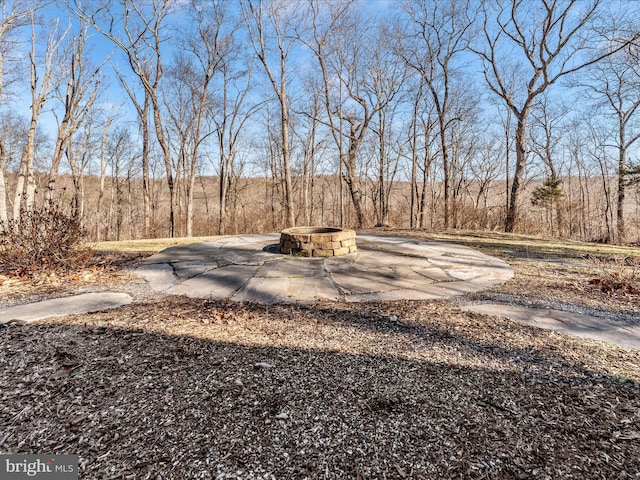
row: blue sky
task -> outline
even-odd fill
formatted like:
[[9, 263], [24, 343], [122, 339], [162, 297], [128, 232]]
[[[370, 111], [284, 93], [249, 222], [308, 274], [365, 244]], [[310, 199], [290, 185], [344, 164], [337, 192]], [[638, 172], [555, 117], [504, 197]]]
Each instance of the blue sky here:
[[[111, 65], [107, 65], [104, 71], [108, 80], [109, 88], [107, 93], [102, 100], [102, 104], [107, 108], [121, 108], [123, 118], [135, 124], [135, 116], [134, 111], [125, 92], [121, 88]], [[97, 66], [113, 49], [112, 43], [99, 33], [93, 31], [90, 43], [91, 58]], [[362, 0], [361, 6], [373, 13], [380, 15], [384, 18], [394, 14], [400, 4], [395, 0]], [[44, 10], [45, 19], [44, 25], [40, 30], [41, 36], [45, 37], [52, 22], [57, 18], [60, 24], [59, 28], [63, 30], [70, 21], [74, 22], [64, 10], [52, 5]], [[482, 77], [480, 66], [475, 56], [469, 54], [465, 58], [468, 62], [467, 68], [473, 73], [471, 77], [472, 86], [479, 91], [486, 91]], [[491, 124], [490, 120], [494, 120], [498, 117], [494, 110], [496, 103], [492, 99], [491, 95], [485, 93], [482, 115], [486, 116], [488, 120], [487, 124]], [[40, 127], [52, 137], [52, 142], [55, 137], [56, 124], [53, 115], [49, 112], [42, 115]], [[22, 96], [16, 101], [16, 109], [28, 116], [30, 99], [23, 94], [29, 91], [24, 84], [15, 90], [22, 92]], [[129, 74], [130, 70], [123, 52], [115, 51], [111, 60], [112, 65], [117, 65], [124, 74]], [[550, 95], [558, 97], [564, 96], [567, 101], [572, 99], [566, 94], [575, 95], [576, 90], [567, 90], [562, 83], [549, 90]], [[175, 43], [168, 42], [165, 46], [167, 54], [165, 58], [166, 65], [170, 63]], [[628, 2], [613, 2], [614, 5], [623, 6], [633, 5]], [[30, 33], [27, 28], [23, 32], [23, 39], [27, 41]], [[48, 104], [49, 110], [56, 107], [56, 101], [52, 101]], [[307, 63], [308, 59], [301, 60], [299, 56], [297, 62]], [[180, 22], [178, 15], [173, 25]], [[261, 91], [268, 92], [268, 87]], [[26, 73], [24, 79], [29, 78]]]

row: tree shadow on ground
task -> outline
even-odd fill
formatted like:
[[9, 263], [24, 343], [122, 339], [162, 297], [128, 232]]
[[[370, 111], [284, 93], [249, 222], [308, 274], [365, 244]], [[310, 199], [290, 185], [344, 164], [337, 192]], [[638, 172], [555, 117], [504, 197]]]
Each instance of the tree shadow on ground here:
[[[489, 336], [476, 338], [473, 322], [465, 327], [444, 320], [442, 309], [427, 302], [387, 304], [302, 306], [198, 301], [175, 297], [161, 301], [26, 327], [10, 326], [0, 329], [2, 405], [0, 412], [0, 451], [17, 453], [78, 453], [82, 459], [81, 478], [232, 478], [355, 478], [358, 472], [366, 478], [569, 478], [608, 478], [640, 474], [637, 438], [640, 398], [637, 384], [619, 382], [584, 365], [558, 349], [537, 350], [536, 342], [511, 348], [503, 335], [514, 335], [505, 327], [488, 326]], [[429, 310], [442, 316], [429, 324]], [[405, 308], [397, 322], [390, 315]]]
[[[462, 311], [446, 300], [430, 301], [373, 302], [344, 304], [327, 302], [313, 305], [295, 304], [280, 304], [270, 305], [252, 302], [237, 304], [230, 302], [204, 301], [204, 308], [219, 310], [238, 309], [252, 312], [258, 317], [268, 315], [281, 321], [285, 330], [289, 321], [294, 325], [299, 325], [301, 318], [310, 323], [318, 322], [342, 327], [358, 334], [373, 334], [383, 338], [390, 335], [404, 338], [406, 351], [416, 351], [416, 344], [427, 351], [435, 346], [455, 351], [461, 356], [481, 357], [484, 362], [507, 361], [515, 368], [526, 368], [531, 365], [553, 364], [559, 378], [571, 378], [571, 382], [581, 382], [584, 378], [588, 384], [595, 378], [607, 378], [612, 381], [627, 381], [627, 378], [616, 379], [609, 370], [585, 363], [584, 353], [605, 359], [609, 358], [614, 362], [622, 358], [622, 364], [640, 363], [640, 352], [520, 324], [507, 319]], [[640, 377], [640, 367], [630, 371], [637, 381]]]

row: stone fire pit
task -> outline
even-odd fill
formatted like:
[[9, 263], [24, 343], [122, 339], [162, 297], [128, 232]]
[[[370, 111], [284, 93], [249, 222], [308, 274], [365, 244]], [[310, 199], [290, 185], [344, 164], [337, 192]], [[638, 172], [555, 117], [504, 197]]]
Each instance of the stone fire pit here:
[[304, 257], [328, 257], [346, 255], [357, 251], [355, 236], [355, 231], [346, 229], [327, 227], [304, 226], [306, 227], [296, 227], [283, 230], [280, 236], [280, 253], [298, 255]]

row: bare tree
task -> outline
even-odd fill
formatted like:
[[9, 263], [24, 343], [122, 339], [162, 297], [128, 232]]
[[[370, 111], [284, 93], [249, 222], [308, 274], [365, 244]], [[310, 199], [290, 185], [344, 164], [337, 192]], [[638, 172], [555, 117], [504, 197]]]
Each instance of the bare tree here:
[[[458, 109], [451, 114], [460, 119], [449, 128], [448, 141], [450, 148], [450, 156], [451, 200], [451, 218], [450, 227], [455, 228], [475, 228], [475, 212], [469, 213], [468, 204], [465, 204], [465, 197], [472, 197], [469, 192], [471, 184], [471, 166], [474, 162], [482, 134], [475, 119], [475, 105], [473, 99], [476, 95], [470, 94], [467, 101], [461, 102], [465, 111], [464, 113]], [[464, 98], [463, 93], [457, 93], [458, 98]]]
[[[37, 2], [30, 0], [17, 0], [10, 2], [0, 2], [0, 105], [5, 105], [5, 88], [8, 83], [5, 73], [7, 63], [6, 59], [7, 55], [16, 50], [16, 42], [15, 35], [19, 29], [29, 24], [29, 22], [37, 6]], [[7, 188], [5, 174], [5, 169], [7, 165], [7, 160], [11, 155], [12, 145], [7, 143], [7, 139], [4, 135], [0, 135], [0, 222], [6, 223], [8, 219], [7, 202]]]
[[477, 150], [475, 161], [471, 163], [470, 168], [471, 177], [477, 188], [474, 200], [474, 206], [479, 217], [477, 226], [480, 228], [489, 228], [489, 196], [493, 182], [499, 179], [501, 172], [501, 165], [494, 159], [498, 157], [502, 146], [498, 140], [494, 138], [485, 139], [483, 143]]
[[143, 98], [140, 102], [135, 93], [129, 85], [126, 76], [116, 68], [116, 74], [121, 84], [127, 93], [137, 113], [142, 143], [141, 161], [142, 179], [143, 212], [144, 238], [148, 238], [150, 234], [152, 223], [151, 193], [150, 184], [150, 173], [151, 129], [150, 114], [151, 106], [150, 95], [145, 91], [143, 91]]
[[398, 51], [407, 64], [419, 72], [431, 94], [438, 121], [441, 154], [443, 166], [444, 200], [444, 229], [450, 226], [451, 196], [451, 182], [450, 147], [448, 143], [448, 130], [453, 122], [461, 119], [452, 114], [452, 105], [456, 100], [452, 86], [456, 72], [455, 59], [468, 48], [475, 19], [475, 11], [470, 0], [449, 0], [442, 3], [423, 0], [411, 0], [404, 4], [411, 20], [412, 30], [406, 38], [406, 45]]
[[215, 137], [218, 151], [218, 162], [213, 163], [219, 174], [219, 214], [218, 233], [224, 234], [228, 217], [228, 197], [236, 182], [237, 171], [235, 163], [241, 134], [247, 121], [261, 103], [248, 110], [244, 108], [246, 98], [251, 88], [253, 62], [245, 62], [242, 58], [242, 49], [237, 37], [239, 21], [226, 6], [225, 2], [217, 0], [205, 3], [193, 0], [190, 4], [189, 11], [193, 27], [187, 30], [182, 38], [182, 51], [170, 72], [171, 77], [167, 105], [177, 137], [177, 172], [184, 172], [186, 180], [185, 188], [186, 204], [186, 236], [192, 236], [193, 200], [196, 173], [201, 165], [201, 157], [212, 157], [201, 153], [201, 148], [210, 137]]
[[589, 223], [589, 218], [591, 210], [590, 177], [588, 171], [587, 162], [588, 156], [585, 152], [587, 149], [588, 138], [584, 133], [584, 127], [579, 120], [575, 119], [570, 122], [566, 125], [567, 135], [566, 147], [569, 165], [569, 172], [573, 172], [577, 173], [577, 182], [576, 203], [579, 208], [572, 208], [572, 215], [570, 219], [575, 218], [575, 221], [569, 221], [570, 235], [573, 236], [578, 235], [581, 240], [590, 240], [591, 230]]
[[[225, 6], [225, 2], [217, 0], [205, 3], [192, 0], [188, 8], [193, 27], [183, 34], [182, 41], [184, 54], [179, 56], [174, 75], [178, 85], [173, 90], [181, 97], [180, 91], [186, 91], [186, 117], [178, 118], [176, 114], [171, 114], [182, 141], [181, 149], [186, 159], [185, 171], [186, 177], [186, 234], [191, 237], [193, 226], [193, 198], [195, 182], [201, 147], [210, 136], [216, 134], [223, 137], [229, 133], [226, 124], [227, 120], [229, 77], [235, 58], [231, 55], [240, 48], [235, 39], [238, 23]], [[228, 186], [228, 169], [221, 168], [221, 205], [225, 204], [226, 194], [224, 187]], [[222, 99], [214, 97], [212, 88], [217, 77], [222, 77]], [[224, 120], [220, 123], [216, 122], [216, 113], [219, 109]], [[231, 149], [236, 150], [232, 139]], [[226, 155], [225, 145], [221, 149]], [[239, 98], [244, 99], [246, 91]], [[239, 109], [242, 101], [235, 106]], [[231, 161], [226, 154], [227, 163]], [[176, 113], [183, 110], [177, 108]], [[173, 109], [169, 106], [170, 113]], [[238, 111], [234, 109], [236, 116]]]
[[30, 66], [31, 114], [25, 147], [21, 158], [13, 207], [13, 218], [18, 222], [23, 206], [27, 210], [31, 209], [34, 203], [36, 186], [35, 181], [34, 163], [36, 143], [36, 134], [39, 118], [43, 108], [56, 86], [56, 82], [60, 80], [55, 69], [60, 67], [61, 61], [58, 55], [60, 46], [70, 29], [59, 32], [57, 19], [51, 26], [41, 72], [39, 68], [40, 61], [36, 54], [36, 47], [37, 41], [35, 20], [32, 15], [31, 51], [29, 56]]
[[614, 176], [613, 172], [615, 168], [613, 165], [615, 161], [610, 154], [610, 150], [607, 144], [611, 134], [600, 124], [595, 124], [594, 119], [589, 119], [588, 124], [588, 132], [590, 139], [590, 143], [588, 153], [594, 163], [599, 174], [602, 187], [597, 203], [602, 209], [602, 215], [599, 215], [600, 222], [604, 221], [605, 232], [598, 232], [597, 240], [609, 243], [613, 241], [614, 235], [613, 227], [614, 223], [614, 204], [611, 180]]
[[302, 151], [301, 155], [303, 159], [302, 168], [301, 209], [305, 225], [312, 225], [314, 216], [314, 205], [313, 200], [319, 153], [324, 149], [325, 139], [321, 131], [320, 115], [323, 108], [321, 87], [314, 76], [310, 75], [306, 82], [309, 97], [307, 105], [300, 118], [308, 121], [301, 121], [294, 125], [293, 133], [300, 142]]
[[[341, 123], [347, 124], [347, 129], [343, 136], [347, 138], [348, 148], [342, 158], [344, 169], [343, 177], [349, 190], [356, 216], [356, 228], [364, 228], [365, 220], [362, 204], [362, 194], [358, 178], [358, 154], [363, 141], [368, 131], [369, 125], [377, 110], [377, 106], [371, 107], [365, 97], [361, 96], [358, 91], [361, 87], [356, 83], [350, 83], [345, 86], [350, 100], [354, 101], [350, 109], [344, 109], [342, 104], [339, 110]], [[349, 82], [356, 73], [354, 64], [345, 65], [348, 69], [342, 72], [341, 81]]]
[[101, 72], [102, 66], [91, 69], [86, 58], [85, 49], [87, 38], [87, 26], [81, 25], [77, 34], [71, 38], [69, 49], [63, 53], [63, 60], [69, 61], [68, 70], [64, 72], [68, 77], [65, 91], [59, 94], [59, 98], [63, 106], [62, 116], [58, 120], [58, 127], [56, 143], [54, 148], [47, 186], [46, 197], [49, 201], [53, 201], [54, 192], [60, 164], [65, 152], [69, 147], [71, 140], [86, 119], [92, 108], [99, 92], [99, 86], [103, 79]]
[[[100, 226], [102, 219], [102, 213], [106, 179], [107, 159], [107, 145], [108, 137], [114, 118], [113, 114], [112, 116], [107, 116], [103, 123], [100, 141], [100, 151], [99, 155], [100, 161], [99, 172], [99, 190], [96, 205], [96, 220], [95, 237], [96, 241], [101, 241], [101, 231]], [[146, 238], [147, 231], [146, 223], [144, 233]]]
[[376, 99], [369, 88], [375, 67], [376, 33], [370, 21], [354, 8], [355, 2], [346, 0], [342, 2], [309, 2], [310, 21], [311, 25], [308, 34], [299, 36], [310, 49], [318, 63], [322, 76], [326, 114], [325, 124], [329, 126], [338, 149], [341, 162], [341, 175], [349, 191], [356, 217], [356, 228], [362, 228], [365, 223], [362, 192], [358, 173], [358, 161], [359, 151], [369, 130], [370, 125], [387, 96]]
[[[325, 123], [330, 127], [330, 131], [338, 151], [337, 169], [339, 180], [339, 225], [344, 227], [344, 197], [343, 164], [346, 158], [345, 149], [345, 137], [343, 127], [344, 122], [341, 113], [343, 90], [342, 84], [334, 85], [329, 56], [333, 47], [333, 38], [339, 35], [341, 31], [347, 28], [351, 22], [350, 17], [350, 11], [354, 4], [355, 0], [330, 1], [326, 0], [322, 1], [308, 0], [307, 7], [311, 25], [307, 32], [297, 32], [299, 38], [312, 52], [321, 71], [323, 95], [326, 118]], [[338, 101], [334, 102], [337, 95]], [[332, 103], [335, 102], [335, 109]]]
[[131, 178], [130, 172], [136, 159], [134, 154], [132, 137], [130, 133], [126, 128], [119, 127], [108, 133], [106, 143], [107, 146], [106, 151], [107, 153], [106, 162], [109, 167], [109, 177], [111, 181], [108, 217], [106, 235], [106, 239], [111, 240], [122, 240], [126, 220], [133, 220], [127, 217], [126, 212], [126, 192], [127, 182], [124, 174]]
[[97, 141], [94, 134], [94, 130], [97, 123], [95, 118], [98, 112], [92, 112], [93, 114], [88, 116], [82, 126], [67, 143], [67, 147], [64, 152], [71, 171], [73, 185], [74, 189], [71, 204], [71, 214], [81, 220], [85, 218], [85, 175], [88, 168], [92, 161], [96, 150], [95, 145]]
[[8, 222], [7, 199], [7, 185], [5, 175], [5, 169], [7, 164], [6, 160], [8, 155], [7, 154], [7, 148], [4, 144], [4, 137], [0, 143], [0, 224], [4, 225]]
[[5, 89], [12, 80], [16, 80], [16, 76], [12, 75], [8, 80], [7, 75], [7, 59], [9, 63], [16, 63], [16, 48], [19, 42], [15, 35], [21, 28], [29, 25], [38, 9], [44, 3], [37, 0], [13, 0], [0, 2], [0, 103], [5, 100]]
[[410, 151], [411, 168], [410, 185], [410, 206], [409, 217], [410, 221], [409, 226], [412, 229], [416, 227], [416, 210], [418, 194], [418, 113], [423, 95], [423, 83], [421, 79], [418, 83], [418, 87], [415, 91], [411, 113], [411, 120], [408, 129], [408, 143]]
[[427, 91], [424, 77], [419, 74], [413, 76], [412, 80], [407, 87], [412, 93], [411, 117], [406, 133], [411, 167], [410, 182], [411, 187], [410, 210], [410, 228], [426, 228], [426, 208], [428, 196], [428, 189], [433, 160], [436, 156], [434, 145], [438, 142], [437, 131], [437, 120], [431, 96]]
[[246, 107], [246, 98], [252, 87], [252, 64], [244, 71], [236, 71], [232, 62], [226, 62], [221, 66], [222, 74], [221, 84], [218, 91], [219, 95], [212, 118], [216, 126], [216, 135], [218, 150], [218, 158], [217, 167], [219, 179], [219, 201], [218, 234], [226, 234], [229, 212], [228, 200], [237, 182], [238, 170], [236, 163], [241, 139], [247, 122], [261, 105], [257, 104], [249, 108]]
[[[79, 18], [83, 20], [113, 42], [118, 49], [125, 54], [132, 72], [139, 82], [144, 91], [145, 99], [143, 105], [150, 106], [157, 141], [162, 153], [169, 195], [169, 235], [174, 238], [176, 225], [175, 216], [176, 192], [170, 146], [166, 135], [160, 95], [160, 84], [164, 74], [162, 47], [165, 40], [166, 22], [177, 0], [100, 0], [90, 4], [91, 9], [77, 0], [65, 0]], [[143, 115], [148, 111], [137, 103], [137, 111]]]
[[407, 77], [407, 69], [405, 63], [400, 61], [393, 53], [391, 44], [393, 43], [390, 28], [380, 25], [375, 42], [377, 49], [371, 54], [371, 66], [366, 85], [370, 104], [377, 105], [377, 120], [372, 129], [377, 136], [378, 176], [377, 182], [378, 220], [378, 226], [388, 226], [390, 206], [389, 198], [399, 161], [399, 156], [396, 150], [395, 161], [391, 159], [393, 143], [398, 143], [393, 139], [394, 133], [394, 124], [397, 120], [396, 114], [402, 97], [401, 93]]
[[6, 198], [7, 194], [6, 189], [6, 180], [3, 172], [9, 171], [18, 164], [26, 143], [28, 127], [28, 120], [10, 111], [0, 113], [0, 138], [2, 139], [3, 147], [0, 151], [0, 206], [4, 206], [4, 209], [0, 209], [0, 222], [4, 222], [5, 226], [8, 220], [8, 216]]
[[[484, 21], [483, 26], [484, 45], [473, 48], [482, 61], [485, 80], [490, 90], [500, 98], [513, 113], [517, 121], [515, 132], [516, 162], [508, 208], [505, 221], [505, 232], [512, 232], [516, 225], [520, 191], [523, 183], [527, 161], [527, 131], [529, 116], [536, 98], [561, 79], [594, 64], [624, 48], [630, 40], [608, 41], [606, 51], [594, 52], [599, 39], [589, 32], [590, 27], [600, 14], [601, 0], [582, 1], [572, 0], [494, 0], [483, 4]], [[639, 38], [637, 32], [632, 39]]]
[[[564, 197], [562, 170], [562, 165], [559, 158], [559, 150], [562, 137], [562, 123], [567, 116], [568, 108], [561, 100], [550, 98], [547, 91], [538, 97], [531, 111], [530, 134], [531, 151], [542, 163], [546, 170], [542, 186], [536, 188], [533, 193], [532, 203], [544, 207], [548, 212], [551, 232], [556, 229], [560, 235], [564, 226], [564, 219], [561, 199]], [[556, 214], [554, 223], [553, 218], [554, 209]]]
[[617, 152], [617, 176], [618, 180], [616, 206], [616, 242], [625, 243], [626, 233], [624, 206], [628, 181], [627, 175], [629, 150], [640, 138], [640, 130], [637, 126], [637, 114], [640, 107], [640, 66], [638, 59], [623, 51], [609, 58], [589, 70], [589, 82], [585, 84], [585, 88], [590, 92], [590, 98], [594, 99], [601, 108], [605, 117], [611, 116], [613, 120], [613, 143]]
[[[295, 4], [287, 0], [269, 0], [266, 4], [261, 0], [256, 3], [249, 0], [242, 0], [241, 5], [253, 47], [260, 62], [263, 66], [278, 101], [280, 110], [280, 130], [281, 140], [280, 145], [283, 164], [285, 203], [286, 218], [287, 226], [291, 227], [295, 225], [295, 216], [293, 200], [293, 186], [291, 173], [289, 97], [287, 79], [287, 68], [289, 64], [291, 51], [296, 40], [294, 34], [296, 17]], [[270, 48], [273, 43], [277, 59], [275, 63], [270, 57]]]

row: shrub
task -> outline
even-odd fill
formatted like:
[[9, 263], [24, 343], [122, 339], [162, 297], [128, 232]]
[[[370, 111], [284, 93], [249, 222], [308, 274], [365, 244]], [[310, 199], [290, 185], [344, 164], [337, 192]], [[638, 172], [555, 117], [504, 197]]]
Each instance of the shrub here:
[[590, 280], [589, 283], [607, 294], [627, 296], [628, 295], [640, 295], [640, 258], [636, 257], [615, 257], [602, 259], [591, 257], [591, 259], [595, 264], [600, 272], [598, 276]]
[[0, 273], [12, 276], [25, 276], [32, 277], [38, 273], [66, 272], [84, 266], [92, 254], [91, 249], [83, 248], [81, 243], [84, 237], [84, 232], [79, 219], [65, 213], [58, 207], [53, 204], [23, 212], [19, 220], [11, 220], [7, 222], [0, 222]]

